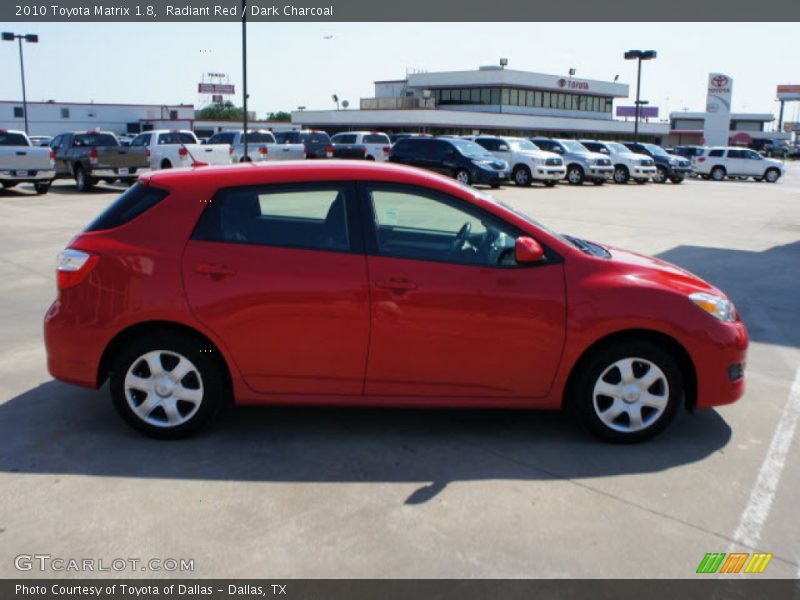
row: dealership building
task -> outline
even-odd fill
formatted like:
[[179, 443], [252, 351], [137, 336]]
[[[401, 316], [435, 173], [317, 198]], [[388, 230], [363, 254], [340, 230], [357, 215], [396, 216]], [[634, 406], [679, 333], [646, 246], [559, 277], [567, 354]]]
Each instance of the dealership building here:
[[[730, 113], [730, 119], [728, 143], [734, 145], [748, 145], [757, 139], [768, 139], [778, 141], [787, 141], [791, 139], [791, 133], [779, 131], [772, 131], [768, 130], [775, 121], [775, 116], [770, 113]], [[705, 143], [704, 135], [707, 112], [672, 112], [670, 115], [669, 134], [664, 141], [664, 145], [701, 145]]]

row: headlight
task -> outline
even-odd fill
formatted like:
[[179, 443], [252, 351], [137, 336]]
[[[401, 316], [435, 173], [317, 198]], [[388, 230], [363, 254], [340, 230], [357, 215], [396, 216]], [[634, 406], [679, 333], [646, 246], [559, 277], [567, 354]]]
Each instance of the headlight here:
[[736, 320], [736, 311], [732, 302], [725, 298], [707, 293], [697, 292], [689, 295], [689, 299], [696, 305], [714, 317], [724, 322], [732, 322]]
[[472, 160], [471, 162], [475, 165], [481, 168], [487, 169], [490, 168], [490, 161], [486, 160]]

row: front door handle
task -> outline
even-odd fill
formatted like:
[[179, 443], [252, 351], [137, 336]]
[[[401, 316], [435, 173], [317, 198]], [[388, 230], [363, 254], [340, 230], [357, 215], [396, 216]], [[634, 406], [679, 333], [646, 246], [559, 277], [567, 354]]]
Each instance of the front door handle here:
[[404, 277], [393, 277], [386, 281], [377, 281], [375, 285], [379, 288], [384, 289], [388, 289], [397, 292], [403, 292], [417, 289], [417, 285]]
[[224, 265], [210, 264], [205, 263], [197, 266], [195, 270], [199, 274], [207, 275], [213, 279], [221, 279], [221, 278], [234, 275], [236, 272]]

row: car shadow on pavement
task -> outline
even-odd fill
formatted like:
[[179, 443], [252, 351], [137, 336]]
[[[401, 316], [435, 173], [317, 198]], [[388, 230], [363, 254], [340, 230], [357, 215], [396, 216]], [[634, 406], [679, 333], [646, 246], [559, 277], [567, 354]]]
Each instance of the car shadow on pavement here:
[[656, 256], [688, 270], [724, 291], [734, 302], [748, 330], [751, 340], [785, 346], [800, 347], [800, 315], [797, 309], [800, 296], [800, 241], [773, 247], [761, 252], [693, 246], [678, 246]]
[[0, 405], [0, 472], [151, 478], [275, 482], [419, 482], [423, 485], [406, 499], [405, 504], [423, 504], [444, 489], [449, 482], [492, 479], [553, 481], [657, 472], [699, 461], [724, 448], [732, 435], [729, 426], [717, 412], [709, 409], [691, 416], [681, 413], [670, 428], [652, 441], [636, 445], [613, 445], [598, 441], [561, 413], [549, 411], [360, 409], [292, 407], [239, 407], [226, 410], [214, 424], [193, 438], [168, 442], [149, 439], [128, 428], [112, 409], [107, 387], [95, 392], [50, 380]]

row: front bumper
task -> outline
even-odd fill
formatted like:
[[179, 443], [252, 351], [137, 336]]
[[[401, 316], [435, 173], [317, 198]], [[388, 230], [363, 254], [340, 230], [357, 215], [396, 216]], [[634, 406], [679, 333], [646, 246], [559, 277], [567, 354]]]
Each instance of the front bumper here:
[[104, 167], [92, 169], [91, 174], [92, 177], [101, 178], [132, 178], [137, 177], [147, 171], [149, 171], [149, 167], [142, 167], [118, 168]]
[[557, 181], [563, 179], [566, 175], [566, 166], [544, 166], [538, 165], [533, 169], [532, 176], [534, 180]]
[[705, 408], [733, 403], [743, 395], [745, 390], [745, 378], [744, 371], [749, 340], [745, 325], [741, 322], [720, 324], [704, 343], [689, 349], [695, 367], [697, 384], [696, 408]]
[[54, 169], [42, 170], [27, 170], [20, 169], [16, 170], [0, 170], [0, 182], [15, 183], [39, 183], [54, 180], [56, 175]]
[[597, 179], [610, 180], [613, 178], [614, 170], [614, 166], [597, 166], [591, 165], [586, 167], [585, 174], [588, 179], [597, 180]]
[[631, 177], [638, 179], [645, 179], [652, 178], [656, 175], [657, 171], [655, 166], [634, 166], [631, 170]]
[[669, 172], [668, 177], [679, 177], [684, 178], [691, 175], [694, 172], [691, 166], [671, 166], [667, 168]]
[[475, 168], [471, 174], [471, 176], [473, 183], [494, 184], [500, 184], [508, 182], [509, 178], [509, 171], [504, 171], [490, 170], [479, 168]]

